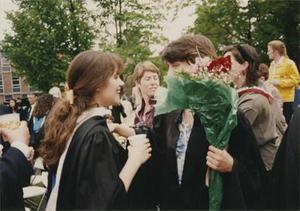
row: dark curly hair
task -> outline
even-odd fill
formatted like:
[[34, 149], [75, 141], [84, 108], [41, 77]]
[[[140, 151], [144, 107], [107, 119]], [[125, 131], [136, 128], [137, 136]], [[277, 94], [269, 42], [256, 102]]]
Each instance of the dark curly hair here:
[[232, 45], [225, 48], [225, 53], [230, 51], [235, 58], [238, 63], [242, 64], [246, 62], [249, 64], [247, 73], [246, 78], [246, 86], [256, 86], [259, 78], [258, 68], [259, 70], [259, 65], [260, 61], [259, 56], [254, 47], [251, 46], [247, 44], [241, 44], [239, 45]]
[[37, 99], [36, 106], [34, 107], [33, 114], [31, 114], [35, 117], [39, 117], [38, 118], [46, 116], [48, 114], [54, 103], [54, 99], [52, 95], [48, 94], [46, 94], [39, 96]]
[[267, 65], [263, 63], [262, 62], [259, 66], [258, 72], [259, 78], [264, 77], [264, 80], [268, 80], [269, 76], [269, 69], [268, 65]]

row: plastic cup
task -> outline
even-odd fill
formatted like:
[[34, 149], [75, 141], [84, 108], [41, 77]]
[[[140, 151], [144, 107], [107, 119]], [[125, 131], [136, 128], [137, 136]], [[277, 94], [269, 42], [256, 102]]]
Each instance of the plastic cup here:
[[143, 143], [141, 141], [146, 139], [146, 134], [140, 134], [136, 135], [128, 137], [129, 144], [132, 146], [135, 146], [139, 144], [139, 143]]

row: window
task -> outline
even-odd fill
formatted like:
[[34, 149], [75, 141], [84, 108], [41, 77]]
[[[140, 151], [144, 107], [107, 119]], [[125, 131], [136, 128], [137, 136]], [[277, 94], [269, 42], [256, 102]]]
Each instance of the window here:
[[10, 64], [8, 60], [5, 56], [1, 58], [1, 64], [3, 73], [4, 72], [8, 72], [12, 69], [11, 68]]
[[12, 76], [12, 82], [13, 88], [13, 92], [20, 92], [20, 77], [18, 76]]
[[5, 101], [8, 101], [13, 98], [12, 95], [5, 95]]
[[0, 76], [0, 93], [3, 93], [4, 91], [3, 82], [3, 78], [1, 73]]

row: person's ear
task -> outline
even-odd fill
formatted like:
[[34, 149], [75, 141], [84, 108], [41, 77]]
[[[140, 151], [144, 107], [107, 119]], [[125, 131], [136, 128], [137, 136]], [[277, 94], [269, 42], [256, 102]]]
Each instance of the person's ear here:
[[242, 74], [245, 75], [246, 75], [248, 70], [249, 64], [247, 61], [242, 64], [243, 68]]

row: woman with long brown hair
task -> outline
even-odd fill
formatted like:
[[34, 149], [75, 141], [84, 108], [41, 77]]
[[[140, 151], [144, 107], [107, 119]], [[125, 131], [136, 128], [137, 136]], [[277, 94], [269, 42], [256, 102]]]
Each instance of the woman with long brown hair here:
[[54, 103], [54, 99], [52, 95], [48, 94], [45, 94], [40, 96], [37, 99], [36, 105], [34, 108], [32, 116], [33, 116], [32, 120], [32, 124], [30, 130], [31, 135], [31, 139], [30, 143], [33, 147], [35, 150], [35, 157], [39, 156], [37, 151], [41, 141], [44, 135], [44, 123], [48, 114], [50, 111]]
[[118, 56], [108, 53], [103, 53], [96, 51], [85, 51], [76, 56], [70, 64], [67, 73], [67, 84], [69, 89], [66, 94], [66, 98], [57, 102], [51, 111], [45, 124], [45, 137], [40, 149], [40, 153], [46, 164], [52, 170], [57, 170], [55, 186], [51, 193], [46, 210], [67, 209], [102, 209], [122, 207], [125, 194], [128, 189], [135, 174], [139, 168], [150, 156], [151, 149], [148, 139], [143, 139], [139, 140], [139, 144], [128, 147], [128, 157], [127, 161], [122, 163], [121, 158], [124, 152], [112, 135], [107, 126], [105, 117], [106, 107], [120, 102], [120, 90], [123, 83], [119, 77], [119, 73], [122, 68], [122, 62]]

